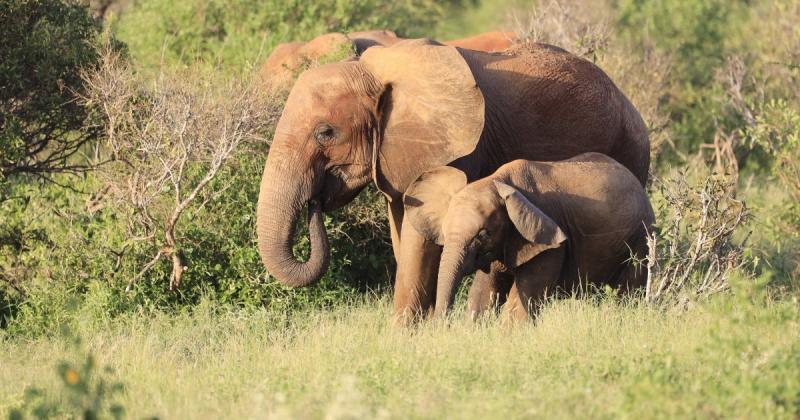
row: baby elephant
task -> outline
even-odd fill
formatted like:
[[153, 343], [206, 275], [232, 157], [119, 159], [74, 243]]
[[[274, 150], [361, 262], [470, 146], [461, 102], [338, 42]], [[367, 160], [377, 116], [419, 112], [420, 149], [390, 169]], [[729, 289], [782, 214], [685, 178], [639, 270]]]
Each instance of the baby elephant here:
[[406, 220], [427, 239], [444, 247], [439, 268], [435, 311], [439, 315], [445, 314], [453, 304], [457, 289], [463, 277], [479, 269], [487, 272], [492, 262], [498, 261], [514, 274], [514, 282], [503, 315], [525, 320], [533, 314], [547, 293], [558, 289], [571, 290], [581, 285], [609, 285], [627, 291], [643, 286], [646, 279], [645, 269], [634, 261], [647, 255], [647, 235], [654, 221], [651, 205], [638, 179], [623, 166], [607, 156], [596, 153], [587, 153], [560, 162], [537, 162], [518, 160], [503, 165], [492, 175], [468, 184], [464, 172], [451, 167], [440, 167], [422, 174], [407, 190], [404, 199]]

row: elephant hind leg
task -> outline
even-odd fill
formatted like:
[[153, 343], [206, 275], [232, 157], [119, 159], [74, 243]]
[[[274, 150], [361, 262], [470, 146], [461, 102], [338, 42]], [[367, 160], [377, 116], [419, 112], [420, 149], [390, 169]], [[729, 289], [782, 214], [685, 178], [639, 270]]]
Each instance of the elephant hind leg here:
[[506, 302], [510, 290], [513, 284], [513, 275], [505, 269], [505, 267], [498, 263], [493, 263], [488, 274], [478, 270], [469, 292], [468, 299], [468, 313], [472, 320], [475, 320], [485, 311], [498, 308]]

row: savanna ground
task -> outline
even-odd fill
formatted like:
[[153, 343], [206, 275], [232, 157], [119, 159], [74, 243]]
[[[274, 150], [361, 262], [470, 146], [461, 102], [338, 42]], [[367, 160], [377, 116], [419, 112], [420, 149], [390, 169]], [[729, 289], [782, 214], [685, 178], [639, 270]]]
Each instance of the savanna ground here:
[[[800, 208], [800, 4], [792, 0], [761, 2], [715, 0], [480, 2], [382, 1], [259, 2], [224, 0], [91, 2], [99, 23], [85, 9], [59, 0], [13, 0], [0, 4], [0, 33], [5, 41], [0, 49], [0, 413], [11, 417], [324, 418], [686, 417], [797, 418], [800, 414], [800, 290], [797, 282]], [[285, 92], [265, 94], [249, 79], [276, 43], [336, 31], [380, 28], [394, 29], [401, 36], [450, 39], [490, 30], [515, 30], [524, 38], [557, 44], [600, 65], [632, 100], [650, 127], [653, 162], [648, 190], [658, 216], [659, 232], [652, 241], [650, 285], [645, 296], [620, 300], [610, 290], [586, 291], [546, 304], [535, 324], [508, 327], [491, 316], [471, 324], [459, 312], [446, 322], [425, 322], [410, 328], [393, 325], [390, 315], [392, 265], [383, 205], [374, 190], [366, 190], [352, 205], [326, 218], [332, 249], [332, 268], [316, 287], [292, 291], [279, 285], [262, 268], [254, 244], [254, 213], [261, 170]], [[307, 253], [307, 242], [299, 241], [296, 252]], [[187, 269], [175, 275], [175, 258]]]

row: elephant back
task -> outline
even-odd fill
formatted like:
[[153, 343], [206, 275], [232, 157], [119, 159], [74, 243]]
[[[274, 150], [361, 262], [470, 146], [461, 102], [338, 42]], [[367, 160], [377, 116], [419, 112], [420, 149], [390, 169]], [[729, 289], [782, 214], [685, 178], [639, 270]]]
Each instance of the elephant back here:
[[519, 45], [504, 53], [489, 53], [460, 49], [484, 97], [487, 122], [479, 145], [482, 149], [498, 150], [497, 157], [485, 171], [493, 171], [498, 166], [516, 159], [539, 161], [559, 161], [587, 152], [603, 153], [622, 163], [640, 179], [646, 179], [649, 162], [649, 149], [646, 132], [643, 139], [640, 132], [631, 134], [630, 126], [637, 126], [640, 117], [624, 95], [601, 69], [591, 62], [552, 45], [531, 43]]

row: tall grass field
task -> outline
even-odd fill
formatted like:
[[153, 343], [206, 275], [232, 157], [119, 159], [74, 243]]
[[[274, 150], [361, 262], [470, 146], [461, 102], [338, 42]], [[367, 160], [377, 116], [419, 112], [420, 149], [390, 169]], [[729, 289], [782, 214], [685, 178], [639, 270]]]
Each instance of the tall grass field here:
[[796, 301], [778, 301], [757, 293], [750, 300], [725, 297], [680, 310], [662, 312], [635, 301], [623, 302], [608, 298], [557, 301], [547, 305], [536, 325], [504, 326], [490, 318], [474, 324], [456, 317], [449, 322], [430, 322], [413, 328], [399, 327], [390, 322], [390, 309], [385, 299], [373, 299], [328, 311], [312, 311], [291, 319], [277, 318], [264, 311], [231, 311], [203, 302], [192, 314], [129, 316], [111, 322], [95, 319], [81, 319], [74, 333], [85, 339], [81, 348], [67, 347], [59, 336], [2, 341], [3, 368], [0, 372], [0, 409], [6, 410], [21, 403], [20, 388], [36, 386], [56, 405], [66, 405], [68, 384], [55, 372], [56, 360], [81, 362], [90, 352], [98, 365], [113, 367], [113, 374], [102, 374], [124, 383], [126, 389], [116, 400], [132, 419], [157, 415], [163, 418], [615, 418], [796, 418], [800, 389], [800, 312]]

